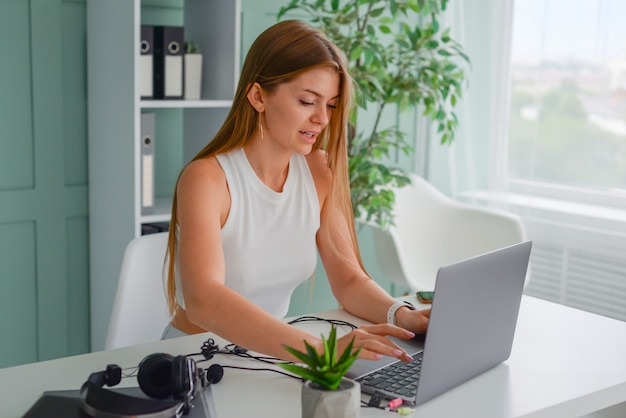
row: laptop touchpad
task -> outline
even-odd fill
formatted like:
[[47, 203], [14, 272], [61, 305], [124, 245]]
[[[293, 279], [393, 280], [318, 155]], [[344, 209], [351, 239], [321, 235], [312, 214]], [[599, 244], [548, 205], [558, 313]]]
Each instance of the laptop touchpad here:
[[[375, 370], [377, 370], [391, 363], [398, 361], [398, 359], [394, 357], [383, 356], [383, 358], [379, 360], [373, 360], [359, 359], [355, 361], [346, 375], [349, 378], [356, 379]], [[424, 335], [419, 335], [410, 340], [405, 340], [392, 337], [389, 337], [392, 341], [406, 351], [409, 355], [413, 356], [417, 353], [423, 350], [425, 340]]]

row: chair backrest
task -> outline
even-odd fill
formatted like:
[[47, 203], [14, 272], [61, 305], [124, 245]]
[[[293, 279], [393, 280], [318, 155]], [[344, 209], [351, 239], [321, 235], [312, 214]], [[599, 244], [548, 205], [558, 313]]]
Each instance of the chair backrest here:
[[105, 343], [105, 349], [110, 349], [152, 342], [159, 340], [165, 327], [169, 321], [169, 317], [163, 284], [164, 258], [166, 253], [168, 232], [163, 232], [141, 236], [131, 241], [125, 250], [115, 299], [109, 325], [107, 337]]
[[396, 190], [395, 225], [387, 231], [373, 225], [374, 246], [379, 267], [387, 279], [415, 290], [433, 290], [438, 269], [443, 266], [525, 240], [526, 235], [520, 218], [507, 212], [474, 206], [455, 201], [442, 193], [426, 180], [416, 175], [412, 175], [412, 184]]

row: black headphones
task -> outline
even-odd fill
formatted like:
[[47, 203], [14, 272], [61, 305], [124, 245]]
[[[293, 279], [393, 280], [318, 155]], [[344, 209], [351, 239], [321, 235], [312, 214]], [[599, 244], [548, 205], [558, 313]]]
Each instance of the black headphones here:
[[207, 371], [198, 367], [195, 361], [185, 356], [174, 356], [163, 353], [155, 353], [146, 357], [140, 362], [137, 372], [137, 379], [140, 390], [148, 397], [137, 397], [110, 390], [105, 390], [105, 386], [111, 387], [120, 383], [122, 376], [122, 369], [117, 365], [108, 365], [106, 370], [92, 373], [81, 388], [81, 398], [84, 411], [93, 418], [127, 417], [148, 418], [171, 417], [178, 417], [188, 414], [192, 406], [192, 402], [200, 389], [219, 382], [223, 376], [223, 368], [218, 364], [211, 365]]

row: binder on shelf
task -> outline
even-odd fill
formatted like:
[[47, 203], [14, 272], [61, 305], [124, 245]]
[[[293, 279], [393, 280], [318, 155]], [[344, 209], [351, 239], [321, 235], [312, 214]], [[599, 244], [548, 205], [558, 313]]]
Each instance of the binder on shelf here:
[[155, 180], [154, 176], [155, 156], [155, 113], [141, 113], [141, 119], [140, 134], [141, 162], [141, 211], [142, 215], [148, 215], [153, 213], [155, 201]]
[[153, 26], [154, 44], [154, 80], [153, 88], [154, 98], [159, 99], [183, 99], [183, 67], [184, 45], [184, 28], [176, 26]]
[[154, 69], [153, 65], [154, 59], [154, 47], [153, 26], [149, 25], [141, 25], [140, 36], [140, 55], [138, 64], [140, 76], [139, 85], [140, 95], [141, 99], [153, 99], [153, 79]]

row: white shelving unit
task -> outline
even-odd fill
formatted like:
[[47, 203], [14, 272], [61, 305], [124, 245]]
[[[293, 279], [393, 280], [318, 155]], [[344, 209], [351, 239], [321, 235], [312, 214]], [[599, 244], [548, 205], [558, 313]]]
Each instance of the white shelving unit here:
[[[201, 99], [192, 101], [176, 100], [141, 100], [139, 93], [140, 74], [138, 65], [141, 24], [156, 24], [141, 17], [143, 7], [168, 1], [114, 0], [91, 0], [87, 2], [88, 62], [89, 176], [91, 348], [93, 352], [103, 348], [124, 251], [129, 241], [141, 235], [141, 224], [170, 221], [171, 196], [157, 196], [153, 214], [141, 216], [140, 197], [140, 119], [141, 113], [155, 109], [170, 109], [182, 111], [181, 152], [185, 163], [205, 145], [220, 127], [231, 105], [239, 72], [241, 0], [183, 0], [183, 23], [186, 40], [193, 40], [200, 46], [203, 56], [203, 69]], [[159, 132], [157, 127], [155, 146], [158, 153]]]

